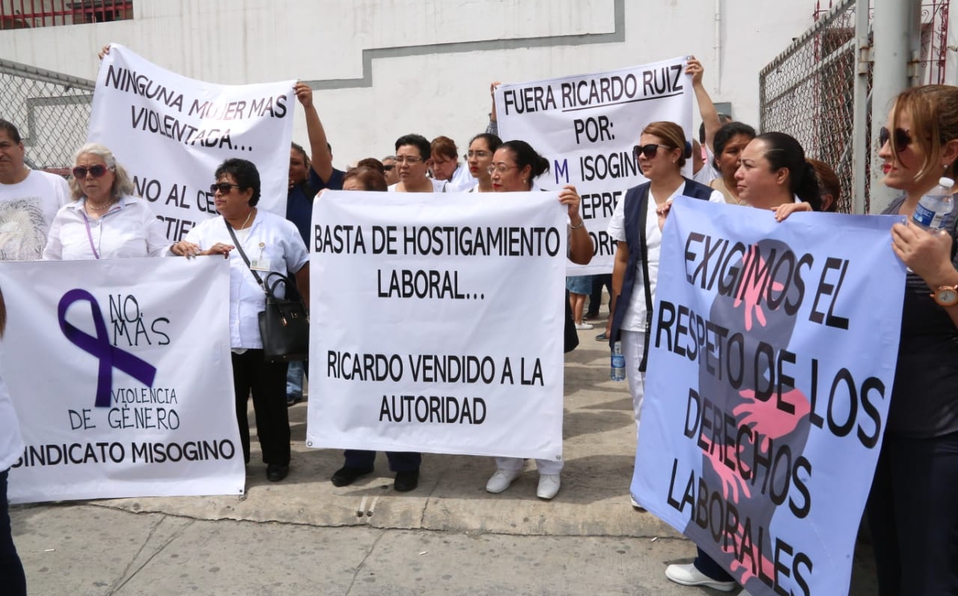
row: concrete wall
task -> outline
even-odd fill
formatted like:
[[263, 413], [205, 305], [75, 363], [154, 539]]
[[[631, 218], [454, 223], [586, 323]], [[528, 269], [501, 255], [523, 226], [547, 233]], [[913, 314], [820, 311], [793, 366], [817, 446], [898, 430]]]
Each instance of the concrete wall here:
[[[248, 83], [295, 78], [315, 82], [316, 103], [334, 149], [335, 162], [341, 166], [367, 156], [381, 157], [392, 152], [393, 141], [402, 134], [416, 131], [430, 138], [443, 133], [457, 140], [462, 153], [471, 135], [484, 130], [490, 106], [489, 81], [519, 82], [613, 69], [689, 54], [698, 56], [706, 67], [705, 83], [715, 101], [731, 102], [736, 118], [758, 124], [758, 71], [812, 24], [813, 0], [174, 0], [134, 0], [134, 21], [0, 32], [0, 57], [85, 78], [95, 78], [97, 49], [109, 42], [121, 43], [163, 67], [195, 78], [224, 83]], [[293, 138], [305, 144], [306, 136], [300, 109]], [[720, 18], [716, 37], [716, 12]]]

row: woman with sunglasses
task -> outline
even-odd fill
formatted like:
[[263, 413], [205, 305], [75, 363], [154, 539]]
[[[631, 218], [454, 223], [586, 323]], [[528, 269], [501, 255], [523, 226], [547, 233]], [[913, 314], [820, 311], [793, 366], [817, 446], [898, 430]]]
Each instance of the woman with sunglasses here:
[[[230, 260], [230, 329], [236, 413], [246, 464], [250, 462], [250, 434], [246, 407], [251, 392], [267, 479], [274, 483], [288, 476], [290, 459], [290, 432], [286, 396], [287, 363], [265, 361], [257, 316], [266, 308], [266, 295], [257, 278], [264, 280], [271, 272], [286, 275], [287, 271], [294, 272], [296, 285], [305, 303], [309, 305], [309, 273], [307, 248], [296, 226], [286, 219], [257, 208], [261, 189], [260, 177], [255, 165], [247, 160], [233, 158], [225, 161], [215, 170], [216, 182], [211, 187], [215, 206], [220, 215], [201, 222], [190, 230], [184, 240], [173, 245], [170, 251], [179, 256], [222, 255]], [[277, 298], [285, 298], [286, 288], [279, 282], [273, 292]]]
[[162, 223], [155, 215], [147, 202], [132, 195], [134, 187], [125, 169], [118, 163], [110, 150], [100, 144], [86, 144], [77, 151], [70, 185], [73, 201], [59, 210], [51, 226], [43, 256], [47, 260], [74, 260], [158, 256], [163, 255], [170, 246]]
[[[607, 324], [606, 333], [612, 346], [620, 340], [625, 358], [629, 387], [632, 398], [637, 432], [639, 428], [641, 406], [644, 394], [645, 371], [644, 362], [647, 351], [648, 323], [656, 284], [662, 235], [658, 209], [682, 195], [705, 199], [714, 202], [724, 202], [721, 193], [683, 176], [682, 169], [691, 154], [691, 146], [680, 126], [672, 122], [658, 121], [646, 126], [634, 151], [642, 173], [650, 181], [629, 190], [617, 205], [609, 225], [608, 234], [617, 241], [613, 267], [613, 286], [612, 315]], [[640, 505], [632, 498], [633, 507], [639, 509]]]
[[[512, 140], [502, 144], [495, 152], [488, 170], [494, 192], [525, 192], [539, 190], [534, 180], [549, 170], [549, 162], [524, 141]], [[593, 245], [579, 210], [581, 199], [573, 186], [567, 184], [559, 193], [559, 202], [567, 207], [569, 220], [569, 259], [578, 264], [589, 264], [593, 254]], [[506, 458], [496, 457], [497, 470], [485, 485], [488, 493], [500, 493], [508, 489], [512, 482], [522, 474], [525, 460], [519, 458]], [[561, 487], [560, 473], [563, 466], [563, 461], [536, 459], [536, 464], [539, 474], [537, 497], [544, 500], [552, 500]], [[575, 331], [572, 325], [570, 304], [565, 299], [566, 337], [571, 333], [575, 338]], [[567, 342], [567, 351], [572, 349]]]
[[492, 178], [490, 173], [490, 169], [495, 151], [501, 146], [502, 142], [497, 135], [489, 133], [482, 133], [475, 136], [470, 142], [467, 154], [467, 163], [470, 174], [479, 182], [468, 192], [493, 192]]
[[892, 249], [908, 268], [899, 352], [886, 429], [867, 509], [877, 567], [880, 596], [958, 594], [958, 328], [958, 254], [956, 250], [956, 212], [946, 216], [943, 231], [931, 234], [909, 221], [921, 197], [937, 185], [942, 175], [956, 179], [958, 160], [958, 86], [931, 85], [908, 89], [897, 97], [880, 134], [880, 156], [885, 185], [903, 192], [883, 213], [901, 216], [905, 222], [892, 227]]

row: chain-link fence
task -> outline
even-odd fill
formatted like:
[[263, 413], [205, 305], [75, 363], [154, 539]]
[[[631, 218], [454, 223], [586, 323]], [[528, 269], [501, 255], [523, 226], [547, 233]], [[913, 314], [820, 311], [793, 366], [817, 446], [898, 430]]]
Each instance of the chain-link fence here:
[[10, 121], [17, 126], [25, 146], [27, 164], [36, 169], [42, 169], [63, 174], [72, 166], [72, 154], [85, 142], [92, 104], [93, 82], [0, 59], [0, 118]]
[[849, 0], [840, 3], [760, 72], [761, 131], [782, 131], [794, 136], [804, 147], [808, 156], [823, 161], [835, 170], [843, 188], [838, 210], [849, 213], [853, 184], [853, 161], [852, 146], [854, 107], [854, 85], [857, 61], [855, 0]]

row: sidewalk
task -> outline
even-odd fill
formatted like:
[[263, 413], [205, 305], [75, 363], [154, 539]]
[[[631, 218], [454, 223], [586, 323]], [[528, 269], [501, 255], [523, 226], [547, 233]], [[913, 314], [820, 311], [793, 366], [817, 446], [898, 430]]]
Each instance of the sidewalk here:
[[[536, 594], [714, 595], [720, 592], [674, 585], [663, 576], [667, 563], [692, 561], [695, 546], [650, 514], [633, 511], [628, 500], [636, 436], [627, 384], [609, 381], [608, 344], [593, 341], [600, 329], [580, 332], [580, 347], [566, 357], [564, 446], [566, 461], [560, 493], [551, 503], [535, 498], [537, 476], [532, 461], [510, 489], [496, 496], [485, 492], [485, 482], [495, 469], [491, 458], [424, 454], [418, 490], [402, 494], [393, 491], [384, 455], [378, 454], [376, 472], [345, 488], [335, 488], [328, 479], [342, 464], [341, 452], [305, 448], [306, 403], [290, 409], [293, 443], [291, 474], [282, 483], [267, 483], [255, 440], [245, 496], [237, 497], [142, 498], [13, 507], [13, 535], [26, 569], [30, 595], [281, 595]], [[858, 548], [851, 594], [858, 596], [877, 593], [870, 549]]]

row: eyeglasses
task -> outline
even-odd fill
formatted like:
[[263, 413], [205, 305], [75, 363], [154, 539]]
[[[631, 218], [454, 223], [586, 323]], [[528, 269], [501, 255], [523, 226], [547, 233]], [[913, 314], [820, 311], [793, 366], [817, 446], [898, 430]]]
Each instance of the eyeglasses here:
[[640, 155], [644, 155], [648, 159], [654, 158], [657, 154], [659, 146], [665, 149], [670, 149], [666, 146], [657, 144], [646, 144], [645, 146], [637, 145], [633, 147], [633, 154], [637, 160]]
[[385, 171], [392, 171], [395, 167], [395, 165], [384, 165], [383, 167]]
[[518, 166], [510, 166], [503, 163], [498, 164], [487, 167], [487, 172], [491, 175], [497, 172], [501, 175], [502, 174], [511, 169], [518, 169]]
[[218, 192], [224, 195], [230, 193], [233, 187], [240, 188], [240, 185], [222, 182], [220, 183], [215, 183], [210, 186], [210, 193], [215, 194]]
[[[908, 132], [901, 128], [894, 128], [894, 145], [899, 152], [911, 144], [912, 139]], [[879, 131], [879, 146], [882, 147], [889, 142], [891, 135], [890, 131], [885, 127], [881, 127]]]
[[472, 158], [474, 157], [480, 159], [487, 157], [491, 154], [485, 151], [467, 151], [467, 158]]
[[396, 165], [400, 165], [406, 163], [410, 165], [414, 165], [423, 161], [424, 161], [421, 157], [403, 156], [397, 156], [395, 162], [396, 160]]
[[98, 178], [104, 176], [107, 171], [113, 169], [102, 165], [95, 165], [88, 168], [87, 167], [79, 166], [75, 167], [72, 171], [74, 178], [79, 179], [86, 178], [88, 173], [94, 178]]

